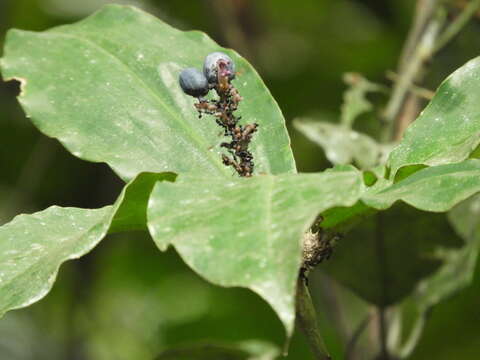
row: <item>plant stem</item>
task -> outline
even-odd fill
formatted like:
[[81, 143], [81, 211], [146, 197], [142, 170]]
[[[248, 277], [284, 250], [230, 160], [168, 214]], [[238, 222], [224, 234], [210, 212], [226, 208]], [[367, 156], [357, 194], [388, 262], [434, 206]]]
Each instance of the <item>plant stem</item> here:
[[[460, 15], [440, 34], [440, 30], [443, 25], [445, 18], [445, 10], [439, 6], [439, 0], [419, 0], [417, 4], [415, 19], [412, 30], [410, 32], [405, 46], [402, 52], [398, 74], [399, 79], [395, 84], [392, 91], [392, 95], [387, 104], [383, 116], [386, 124], [381, 141], [387, 141], [390, 139], [398, 139], [408, 124], [396, 124], [399, 119], [399, 115], [406, 98], [410, 91], [415, 79], [418, 79], [422, 73], [425, 64], [432, 56], [446, 45], [449, 41], [455, 37], [480, 7], [480, 0], [473, 0], [465, 7]], [[408, 118], [402, 117], [403, 121]]]
[[345, 354], [345, 359], [348, 360], [353, 360], [355, 357], [355, 350], [357, 343], [360, 338], [362, 334], [368, 326], [371, 320], [371, 316], [370, 314], [366, 316], [366, 318], [362, 320], [358, 326], [354, 331], [350, 339], [347, 344]]
[[388, 269], [387, 265], [388, 261], [385, 249], [385, 242], [383, 230], [384, 230], [383, 215], [380, 213], [376, 215], [376, 233], [375, 235], [376, 253], [379, 269], [381, 292], [381, 305], [377, 306], [378, 322], [378, 328], [380, 347], [379, 359], [384, 360], [389, 360], [390, 358], [387, 345], [388, 330], [385, 313], [389, 295], [388, 290], [388, 274], [387, 276]]
[[316, 313], [312, 301], [309, 291], [303, 279], [299, 278], [297, 285], [296, 304], [297, 325], [305, 335], [316, 360], [331, 360], [319, 330], [318, 326]]
[[471, 0], [465, 7], [458, 17], [452, 22], [438, 38], [434, 47], [433, 54], [442, 48], [451, 40], [455, 37], [468, 22], [480, 7], [480, 0]]
[[395, 137], [394, 133], [396, 126], [395, 122], [399, 114], [406, 97], [415, 79], [421, 71], [426, 60], [429, 59], [432, 53], [437, 35], [443, 22], [444, 16], [443, 12], [438, 12], [426, 26], [425, 31], [421, 36], [417, 45], [409, 60], [399, 73], [399, 80], [395, 84], [392, 91], [392, 95], [387, 104], [384, 114], [384, 119], [386, 123], [385, 129], [381, 139], [385, 142]]
[[[414, 94], [419, 97], [427, 100], [431, 100], [434, 96], [435, 92], [429, 89], [424, 88], [415, 84], [411, 84], [410, 91]], [[393, 82], [398, 82], [400, 77], [395, 73], [392, 71], [387, 71], [386, 74], [387, 79], [391, 80]]]
[[417, 2], [414, 16], [414, 20], [408, 34], [407, 39], [403, 48], [400, 56], [399, 67], [400, 72], [408, 63], [416, 47], [428, 21], [431, 17], [434, 11], [438, 4], [438, 0], [419, 0]]

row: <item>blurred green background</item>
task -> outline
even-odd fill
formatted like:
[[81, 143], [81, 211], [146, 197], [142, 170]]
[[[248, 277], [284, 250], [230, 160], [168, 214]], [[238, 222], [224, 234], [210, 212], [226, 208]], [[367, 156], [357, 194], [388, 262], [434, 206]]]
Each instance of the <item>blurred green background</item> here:
[[[146, 233], [130, 233], [109, 237], [92, 253], [79, 260], [65, 264], [52, 291], [45, 299], [26, 309], [9, 312], [0, 322], [0, 360], [55, 359], [152, 359], [160, 352], [173, 346], [188, 345], [198, 340], [207, 343], [233, 344], [259, 339], [267, 343], [282, 344], [284, 335], [280, 322], [266, 304], [255, 295], [244, 289], [225, 289], [212, 286], [189, 270], [174, 252], [159, 253]], [[188, 0], [127, 0], [115, 2], [138, 6], [182, 30], [203, 30], [222, 45], [234, 48], [255, 66], [278, 102], [289, 124], [294, 117], [305, 116], [326, 119], [337, 119], [345, 86], [341, 79], [344, 72], [357, 71], [371, 80], [388, 85], [384, 72], [395, 67], [412, 19], [415, 2], [411, 0]], [[56, 141], [43, 136], [25, 117], [15, 98], [19, 84], [0, 82], [0, 224], [5, 223], [18, 213], [38, 211], [52, 205], [96, 208], [113, 202], [123, 184], [105, 164], [87, 163], [72, 156]], [[478, 359], [480, 352], [480, 276], [469, 288], [435, 308], [412, 359]], [[12, 27], [37, 31], [85, 17], [110, 0], [0, 0], [0, 44], [2, 48], [6, 31]], [[480, 54], [480, 21], [477, 16], [455, 40], [435, 58], [426, 77], [425, 87], [435, 89], [443, 78], [468, 60]], [[328, 345], [335, 359], [343, 357], [344, 344], [334, 311], [336, 299], [329, 294], [330, 288], [339, 286], [317, 273], [313, 283], [313, 293]], [[300, 172], [318, 171], [329, 166], [321, 149], [289, 126], [293, 149]], [[296, 334], [287, 359], [311, 359], [309, 351], [301, 335]], [[366, 305], [343, 289], [337, 289], [352, 310]], [[374, 116], [369, 116], [359, 125], [365, 132], [374, 132], [378, 124]]]

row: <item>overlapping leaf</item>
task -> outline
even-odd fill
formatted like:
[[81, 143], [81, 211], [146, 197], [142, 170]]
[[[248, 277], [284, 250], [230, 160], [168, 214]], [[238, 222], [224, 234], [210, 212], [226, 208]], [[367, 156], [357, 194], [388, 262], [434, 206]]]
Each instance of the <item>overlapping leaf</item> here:
[[462, 161], [466, 159], [480, 142], [480, 109], [477, 95], [480, 91], [480, 58], [475, 58], [457, 70], [444, 81], [438, 89], [433, 99], [421, 114], [419, 118], [406, 130], [403, 140], [392, 152], [387, 163], [391, 168], [391, 175], [394, 176], [401, 167], [409, 165], [422, 164], [430, 166]]
[[146, 173], [140, 175], [124, 188], [117, 201], [113, 206], [108, 206], [101, 209], [87, 209], [52, 207], [38, 213], [18, 216], [9, 223], [0, 228], [0, 316], [9, 310], [27, 306], [39, 300], [46, 295], [53, 285], [60, 265], [67, 260], [79, 258], [91, 250], [103, 239], [110, 227], [114, 230], [146, 228], [146, 215], [148, 195], [156, 182], [164, 180], [173, 180], [172, 174], [156, 174]]
[[180, 32], [150, 15], [132, 7], [109, 5], [84, 20], [72, 25], [57, 27], [41, 33], [13, 30], [8, 33], [1, 69], [5, 79], [18, 79], [23, 83], [19, 100], [27, 114], [41, 131], [50, 136], [58, 138], [73, 155], [89, 160], [107, 162], [123, 179], [130, 179], [142, 171], [190, 173], [214, 176], [230, 176], [232, 172], [221, 163], [218, 128], [213, 119], [199, 119], [193, 106], [194, 100], [181, 92], [177, 79], [182, 67], [201, 67], [205, 56], [211, 52], [220, 50], [227, 51], [236, 63], [239, 74], [234, 82], [244, 99], [238, 110], [246, 121], [259, 123], [259, 129], [252, 144], [258, 172], [275, 173], [296, 172], [282, 113], [252, 66], [233, 51], [222, 49], [202, 32]]
[[[142, 171], [171, 171], [229, 179], [232, 172], [221, 163], [218, 129], [214, 121], [208, 118], [198, 119], [191, 99], [181, 92], [177, 82], [178, 73], [186, 66], [200, 67], [206, 54], [213, 51], [224, 50], [234, 58], [239, 73], [234, 83], [244, 98], [239, 110], [244, 119], [259, 124], [259, 129], [251, 146], [259, 173], [274, 173], [296, 172], [283, 117], [277, 105], [252, 67], [233, 51], [222, 49], [204, 34], [197, 32], [180, 32], [136, 8], [108, 5], [92, 16], [76, 24], [59, 27], [40, 33], [13, 30], [9, 34], [1, 64], [2, 74], [5, 79], [18, 79], [22, 84], [19, 99], [27, 114], [44, 134], [57, 138], [75, 155], [88, 160], [107, 162], [123, 179], [130, 179]], [[105, 211], [105, 217], [94, 216], [97, 222], [95, 227], [101, 228], [91, 245], [99, 241], [107, 230], [114, 231], [143, 228], [145, 224], [146, 202], [155, 181], [163, 178], [163, 174], [141, 174], [122, 194], [114, 207]], [[45, 258], [29, 256], [25, 259], [30, 266], [45, 267], [45, 275], [53, 280], [57, 268], [67, 258], [55, 258], [57, 236], [45, 233], [45, 241], [51, 241], [53, 245], [45, 248]], [[5, 227], [15, 236], [23, 229], [28, 229], [36, 215], [49, 221], [52, 227], [62, 228], [46, 212], [26, 217], [24, 222]], [[47, 280], [35, 277], [30, 284], [15, 284], [21, 288], [31, 286], [31, 294], [24, 296], [29, 299], [17, 304], [5, 303], [5, 310], [33, 301], [42, 296], [35, 288]], [[75, 223], [82, 227], [89, 225], [77, 215]], [[17, 245], [3, 241], [7, 252]], [[65, 253], [74, 252], [74, 247], [70, 246]], [[77, 242], [85, 244], [80, 234]], [[72, 210], [87, 214], [88, 210]], [[22, 275], [29, 276], [25, 270]]]
[[20, 215], [6, 225], [0, 227], [0, 316], [9, 310], [27, 306], [40, 299], [49, 291], [55, 280], [60, 264], [67, 260], [80, 257], [92, 249], [103, 237], [107, 231], [113, 207], [110, 206], [98, 210], [51, 207], [41, 212], [30, 215]]
[[165, 249], [172, 243], [186, 263], [209, 281], [224, 286], [242, 286], [252, 289], [265, 299], [276, 311], [290, 335], [293, 329], [295, 286], [301, 259], [301, 243], [302, 235], [312, 223], [318, 213], [335, 206], [351, 206], [358, 200], [363, 188], [360, 173], [352, 167], [345, 167], [319, 174], [284, 175], [274, 176], [267, 175], [245, 179], [229, 180], [180, 177], [174, 184], [158, 183], [153, 190], [148, 209], [148, 226], [153, 237], [160, 249]]
[[389, 181], [383, 181], [369, 191], [363, 196], [363, 200], [370, 206], [379, 209], [385, 209], [389, 207], [396, 201], [401, 200], [421, 210], [436, 212], [443, 212], [447, 211], [463, 200], [480, 191], [480, 160], [475, 159], [471, 159], [463, 162], [432, 167], [423, 169], [396, 183]]

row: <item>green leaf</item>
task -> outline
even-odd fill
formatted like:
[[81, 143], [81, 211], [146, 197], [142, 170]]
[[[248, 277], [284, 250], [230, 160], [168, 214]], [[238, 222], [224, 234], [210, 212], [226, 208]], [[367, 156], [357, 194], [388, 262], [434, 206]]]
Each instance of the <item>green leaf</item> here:
[[396, 201], [401, 200], [421, 210], [437, 212], [443, 212], [447, 211], [457, 204], [474, 194], [480, 191], [480, 160], [475, 159], [471, 159], [460, 163], [441, 165], [423, 169], [418, 171], [406, 178], [394, 184], [388, 181], [380, 181], [369, 189], [362, 198], [366, 204], [377, 209], [385, 209], [389, 207]]
[[50, 290], [55, 280], [60, 265], [67, 260], [79, 258], [95, 247], [104, 237], [109, 229], [112, 231], [146, 229], [146, 214], [148, 197], [155, 183], [162, 180], [170, 181], [174, 180], [174, 175], [170, 173], [159, 174], [143, 173], [125, 187], [114, 205], [105, 207], [101, 209], [87, 209], [51, 207], [43, 211], [29, 215], [19, 215], [10, 222], [0, 228], [0, 317], [9, 310], [27, 306], [43, 298]]
[[67, 260], [79, 258], [91, 250], [106, 234], [111, 216], [112, 210], [111, 206], [95, 210], [71, 208], [62, 208], [54, 206], [43, 211], [30, 215], [20, 215], [16, 217], [9, 223], [0, 228], [0, 317], [8, 310], [24, 307], [36, 302], [46, 295], [53, 285], [60, 265]]
[[385, 162], [387, 154], [390, 150], [390, 146], [386, 145], [380, 145], [373, 139], [367, 135], [355, 131], [348, 128], [343, 125], [339, 125], [326, 122], [321, 122], [308, 119], [296, 119], [294, 122], [294, 127], [309, 139], [317, 144], [325, 150], [325, 154], [328, 160], [334, 164], [349, 164], [354, 163], [363, 169], [369, 169]]
[[108, 163], [116, 173], [126, 180], [143, 171], [161, 172], [168, 171], [229, 178], [232, 171], [223, 165], [221, 159], [219, 128], [211, 117], [199, 118], [193, 106], [194, 100], [181, 92], [177, 79], [180, 71], [186, 67], [202, 67], [204, 56], [213, 51], [225, 51], [235, 60], [239, 74], [234, 83], [245, 100], [240, 104], [239, 113], [246, 122], [255, 122], [260, 125], [251, 146], [258, 173], [276, 173], [295, 172], [295, 166], [283, 117], [276, 103], [251, 65], [233, 51], [221, 48], [202, 32], [180, 32], [150, 15], [132, 7], [109, 5], [87, 18], [75, 24], [57, 27], [41, 33], [12, 30], [7, 35], [4, 57], [0, 62], [4, 79], [17, 79], [23, 84], [19, 100], [26, 113], [40, 130], [49, 136], [58, 138], [67, 149], [80, 158], [92, 161]]
[[336, 206], [351, 206], [358, 200], [363, 188], [361, 173], [352, 167], [346, 166], [319, 174], [284, 175], [276, 176], [265, 175], [246, 179], [215, 179], [181, 177], [174, 183], [158, 183], [153, 190], [148, 209], [148, 223], [149, 229], [158, 247], [164, 251], [171, 243], [189, 266], [206, 279], [218, 285], [248, 287], [265, 299], [277, 313], [284, 324], [288, 335], [292, 333], [294, 321], [294, 309], [295, 287], [301, 260], [301, 240], [304, 233], [313, 222], [318, 213]]
[[[390, 305], [399, 301], [412, 291], [420, 279], [431, 275], [446, 259], [431, 253], [436, 246], [460, 246], [447, 240], [456, 238], [455, 234], [446, 227], [445, 221], [441, 215], [425, 214], [405, 209], [405, 206], [397, 206], [393, 209], [369, 219], [363, 219], [363, 223], [349, 233], [346, 240], [339, 245], [335, 261], [330, 262], [325, 266], [335, 278], [354, 290], [358, 294], [368, 301], [381, 305]], [[397, 183], [381, 178], [371, 187], [367, 188], [360, 198], [367, 206], [359, 204], [352, 208], [344, 209], [334, 209], [325, 213], [327, 225], [338, 227], [338, 224], [355, 216], [364, 216], [372, 212], [369, 207], [384, 211], [400, 200], [418, 209], [431, 212], [446, 212], [465, 199], [480, 191], [480, 160], [471, 159], [464, 162], [425, 168], [416, 172]], [[408, 224], [408, 228], [397, 229], [395, 232], [383, 231], [383, 246], [384, 256], [378, 255], [376, 230], [380, 222], [384, 224], [380, 228], [389, 229], [398, 227], [399, 223]], [[390, 264], [387, 269], [379, 270], [381, 264], [372, 262], [364, 263], [364, 259], [380, 258], [386, 258]], [[387, 281], [391, 289], [385, 294], [382, 289], [382, 281]], [[348, 244], [348, 248], [341, 249], [343, 243]], [[379, 278], [380, 274], [384, 274], [385, 278]], [[417, 239], [412, 244], [410, 239]]]
[[393, 325], [400, 331], [396, 331], [397, 336], [392, 337], [392, 351], [402, 357], [407, 357], [412, 352], [419, 340], [429, 312], [431, 308], [466, 287], [472, 281], [480, 249], [480, 195], [476, 195], [463, 202], [451, 210], [448, 214], [449, 220], [457, 232], [464, 240], [463, 246], [455, 249], [443, 249], [437, 252], [437, 257], [442, 260], [443, 264], [437, 272], [419, 282], [415, 290], [399, 307]]
[[480, 106], [478, 100], [478, 94], [480, 90], [480, 83], [478, 79], [480, 75], [480, 57], [472, 60], [457, 70], [441, 84], [432, 100], [419, 117], [407, 130], [402, 141], [391, 153], [388, 162], [393, 177], [400, 168], [407, 165], [424, 164], [430, 166], [464, 161], [480, 142]]
[[[362, 198], [367, 204], [382, 210], [387, 209], [396, 201], [401, 200], [423, 210], [444, 212], [454, 207], [449, 213], [449, 218], [456, 231], [466, 242], [462, 244], [440, 214], [422, 213], [399, 205], [366, 221], [349, 233], [344, 241], [340, 242], [333, 261], [324, 264], [326, 271], [367, 301], [379, 305], [398, 304], [394, 307], [389, 342], [392, 353], [404, 358], [412, 352], [420, 337], [429, 311], [433, 306], [465, 287], [471, 282], [480, 246], [479, 214], [480, 210], [480, 199], [477, 195], [461, 203], [461, 201], [480, 191], [480, 160], [467, 160], [461, 163], [436, 166], [420, 170], [396, 183], [380, 178], [377, 183], [366, 191]], [[383, 238], [380, 256], [378, 247], [379, 225], [384, 229], [397, 229], [381, 232]], [[369, 210], [359, 207], [360, 214], [364, 214]], [[397, 226], [399, 224], [408, 224], [407, 228]], [[376, 262], [364, 259], [383, 259]]]
[[470, 159], [463, 162], [418, 169], [420, 167], [411, 167], [416, 171], [397, 182], [384, 178], [378, 168], [377, 174], [368, 174], [371, 176], [376, 175], [376, 180], [373, 185], [366, 187], [361, 197], [362, 202], [351, 208], [332, 209], [324, 214], [325, 220], [324, 226], [328, 228], [333, 227], [342, 227], [344, 222], [355, 220], [373, 213], [373, 209], [380, 210], [386, 210], [396, 202], [400, 200], [418, 209], [433, 212], [446, 212], [462, 201], [480, 191], [480, 159]]

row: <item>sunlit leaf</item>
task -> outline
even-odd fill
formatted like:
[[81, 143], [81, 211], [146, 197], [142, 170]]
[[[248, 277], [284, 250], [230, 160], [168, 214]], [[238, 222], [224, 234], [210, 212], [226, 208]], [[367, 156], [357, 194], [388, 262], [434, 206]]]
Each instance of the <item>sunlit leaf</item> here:
[[67, 260], [79, 258], [88, 252], [102, 240], [113, 222], [112, 230], [125, 230], [146, 229], [146, 213], [148, 197], [154, 184], [159, 181], [174, 179], [171, 173], [161, 174], [145, 173], [140, 175], [124, 188], [117, 201], [113, 206], [108, 206], [101, 209], [87, 209], [52, 207], [38, 213], [19, 215], [9, 223], [0, 227], [0, 316], [9, 310], [27, 306], [43, 298], [51, 288], [55, 280], [60, 265]]
[[352, 206], [361, 194], [363, 185], [360, 172], [351, 167], [344, 167], [320, 174], [285, 175], [277, 176], [258, 176], [248, 179], [214, 179], [181, 177], [174, 183], [158, 183], [153, 190], [148, 209], [148, 226], [157, 245], [163, 250], [172, 244], [187, 264], [209, 281], [224, 286], [238, 286], [247, 287], [255, 291], [273, 307], [286, 327], [288, 335], [293, 331], [295, 287], [301, 259], [301, 237], [314, 220], [318, 213], [335, 206]]
[[[345, 240], [340, 243], [335, 260], [324, 265], [331, 274], [366, 300], [381, 305], [390, 305], [399, 301], [411, 292], [419, 280], [430, 274], [448, 259], [435, 253], [438, 246], [447, 247], [461, 247], [455, 240], [456, 236], [449, 228], [442, 216], [416, 212], [403, 206], [398, 206], [391, 210], [366, 219], [362, 218], [360, 225], [349, 232]], [[367, 206], [359, 204], [352, 208], [331, 210], [326, 212], [326, 223], [335, 225], [354, 216], [363, 216], [375, 213], [368, 207], [384, 211], [400, 200], [421, 210], [433, 212], [446, 212], [465, 199], [480, 191], [480, 160], [472, 159], [463, 162], [426, 168], [418, 171], [396, 183], [380, 178], [376, 184], [366, 190], [361, 199]], [[399, 223], [409, 224], [405, 227], [392, 232], [387, 229], [398, 227]], [[382, 281], [389, 284], [390, 290], [383, 294]], [[365, 263], [365, 259], [381, 259], [376, 262], [369, 261]], [[383, 262], [387, 262], [387, 269], [381, 269]], [[378, 249], [378, 243], [381, 239], [382, 244]], [[377, 234], [379, 227], [384, 230]], [[380, 255], [378, 251], [383, 251], [385, 255]]]
[[260, 124], [251, 145], [258, 173], [273, 173], [296, 172], [283, 117], [276, 103], [251, 65], [233, 51], [221, 48], [202, 32], [182, 32], [169, 26], [152, 16], [132, 7], [110, 5], [76, 24], [57, 27], [40, 33], [15, 30], [8, 32], [1, 68], [5, 79], [17, 79], [23, 84], [19, 100], [26, 113], [40, 130], [49, 136], [57, 138], [76, 156], [90, 161], [107, 162], [123, 179], [130, 179], [142, 171], [169, 171], [230, 178], [232, 172], [222, 164], [219, 145], [222, 141], [215, 121], [207, 116], [200, 119], [193, 106], [194, 100], [183, 93], [178, 85], [178, 74], [185, 67], [201, 67], [205, 56], [211, 52], [220, 50], [228, 52], [234, 59], [239, 74], [234, 82], [244, 99], [238, 111], [246, 122]]
[[106, 234], [112, 214], [112, 206], [95, 210], [71, 208], [62, 208], [54, 206], [40, 212], [29, 215], [19, 215], [10, 222], [0, 228], [0, 316], [9, 310], [27, 306], [37, 301], [46, 295], [53, 285], [60, 265], [67, 260], [78, 258], [92, 249]]
[[478, 94], [480, 90], [480, 58], [475, 58], [457, 70], [441, 84], [432, 100], [419, 117], [406, 131], [403, 140], [392, 152], [389, 158], [388, 164], [391, 168], [392, 177], [403, 166], [416, 164], [437, 165], [464, 161], [480, 142], [480, 104], [478, 100]]
[[463, 162], [436, 166], [423, 169], [396, 183], [392, 184], [385, 180], [374, 185], [362, 198], [369, 206], [379, 209], [385, 209], [392, 205], [395, 201], [401, 200], [421, 210], [437, 212], [443, 212], [447, 211], [463, 200], [480, 191], [480, 160], [475, 159], [471, 159]]

